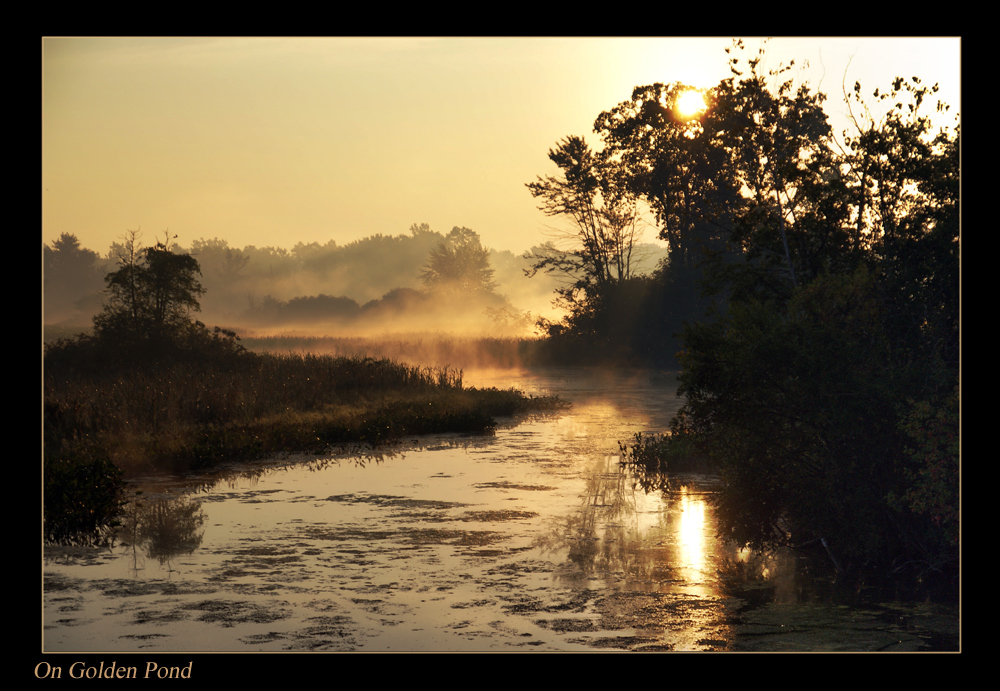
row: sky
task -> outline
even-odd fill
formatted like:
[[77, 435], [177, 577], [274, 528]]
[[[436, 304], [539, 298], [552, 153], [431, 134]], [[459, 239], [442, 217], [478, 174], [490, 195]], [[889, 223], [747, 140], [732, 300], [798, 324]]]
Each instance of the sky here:
[[[634, 86], [680, 81], [704, 89], [730, 76], [725, 51], [732, 37], [347, 37], [335, 38], [47, 37], [42, 39], [42, 240], [49, 245], [63, 233], [75, 234], [83, 246], [103, 254], [129, 230], [140, 230], [145, 245], [170, 233], [183, 247], [198, 239], [225, 239], [231, 247], [293, 247], [298, 243], [347, 243], [375, 234], [400, 235], [421, 222], [444, 234], [457, 225], [476, 230], [487, 247], [520, 253], [545, 240], [551, 221], [539, 211], [525, 184], [557, 171], [546, 155], [562, 137], [580, 135], [599, 148], [592, 126], [599, 114], [630, 98]], [[766, 69], [795, 60], [795, 77], [830, 95], [827, 109], [836, 132], [847, 125], [840, 91], [860, 80], [866, 95], [900, 76], [941, 84], [938, 97], [960, 110], [960, 38], [776, 37], [767, 42]], [[761, 38], [744, 37], [745, 44], [755, 52]]]

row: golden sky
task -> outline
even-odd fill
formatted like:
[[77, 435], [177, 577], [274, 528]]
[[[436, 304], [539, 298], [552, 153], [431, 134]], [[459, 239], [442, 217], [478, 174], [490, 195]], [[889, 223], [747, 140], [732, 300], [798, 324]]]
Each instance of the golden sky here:
[[[629, 98], [635, 85], [680, 81], [706, 88], [729, 76], [725, 50], [731, 38], [414, 37], [370, 38], [52, 38], [43, 38], [42, 239], [49, 244], [63, 232], [76, 234], [84, 247], [103, 253], [129, 229], [141, 229], [147, 245], [166, 230], [186, 247], [195, 239], [223, 238], [234, 248], [249, 245], [292, 248], [297, 242], [345, 243], [374, 234], [397, 235], [422, 222], [445, 234], [455, 225], [474, 229], [487, 247], [521, 252], [544, 240], [544, 228], [552, 222], [540, 213], [524, 183], [555, 171], [546, 154], [563, 136], [582, 135], [596, 148], [600, 143], [592, 129], [596, 116]], [[861, 81], [865, 94], [888, 86], [896, 75], [941, 83], [940, 97], [959, 110], [960, 42], [958, 38], [773, 38], [768, 45], [767, 67], [791, 60], [810, 63], [798, 76], [829, 95], [828, 108], [837, 130], [842, 129], [841, 84]], [[747, 46], [755, 51], [761, 40], [747, 37]]]

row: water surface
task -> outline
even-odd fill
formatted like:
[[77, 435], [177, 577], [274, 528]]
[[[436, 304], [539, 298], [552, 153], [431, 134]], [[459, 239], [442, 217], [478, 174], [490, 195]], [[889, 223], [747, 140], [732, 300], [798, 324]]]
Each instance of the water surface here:
[[[646, 494], [618, 464], [618, 444], [638, 432], [663, 431], [679, 405], [674, 377], [646, 371], [606, 373], [549, 370], [466, 373], [465, 386], [516, 386], [533, 395], [556, 393], [574, 403], [569, 411], [504, 422], [494, 434], [429, 436], [383, 452], [290, 458], [206, 476], [147, 483], [121, 543], [109, 550], [48, 548], [45, 560], [44, 647], [46, 651], [517, 651], [813, 649], [927, 650], [932, 636], [915, 623], [920, 614], [851, 609], [818, 602], [803, 603], [792, 566], [747, 555], [716, 540], [710, 478], [688, 477], [674, 492]], [[735, 571], [769, 585], [764, 603], [735, 596], [725, 581]]]

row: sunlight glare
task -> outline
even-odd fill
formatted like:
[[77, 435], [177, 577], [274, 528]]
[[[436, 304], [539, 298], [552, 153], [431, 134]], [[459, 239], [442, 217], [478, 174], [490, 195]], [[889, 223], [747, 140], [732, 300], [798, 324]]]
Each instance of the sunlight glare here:
[[682, 512], [679, 527], [679, 536], [681, 551], [685, 564], [688, 568], [701, 569], [705, 567], [704, 538], [705, 518], [705, 503], [703, 499], [690, 496], [685, 486], [682, 490], [681, 502]]
[[679, 114], [686, 118], [690, 118], [705, 110], [706, 106], [702, 93], [698, 90], [688, 89], [678, 96], [676, 103], [676, 108]]

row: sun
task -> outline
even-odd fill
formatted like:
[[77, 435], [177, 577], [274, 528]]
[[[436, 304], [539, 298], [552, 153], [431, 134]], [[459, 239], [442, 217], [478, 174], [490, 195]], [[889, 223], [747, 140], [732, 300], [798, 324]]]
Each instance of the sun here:
[[675, 105], [678, 113], [685, 118], [691, 118], [695, 116], [706, 109], [706, 104], [700, 91], [693, 89], [688, 89], [678, 96]]

